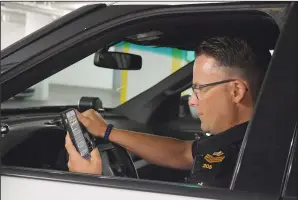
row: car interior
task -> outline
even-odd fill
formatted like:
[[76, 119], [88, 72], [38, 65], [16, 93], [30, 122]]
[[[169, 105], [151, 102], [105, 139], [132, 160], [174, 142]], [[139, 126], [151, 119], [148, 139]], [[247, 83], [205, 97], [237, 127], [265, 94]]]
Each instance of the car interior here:
[[[274, 49], [275, 43], [279, 33], [279, 29], [276, 23], [270, 16], [260, 12], [228, 12], [203, 12], [205, 13], [162, 16], [157, 20], [150, 18], [119, 28], [118, 35], [111, 35], [105, 42], [105, 48], [122, 41], [145, 46], [168, 47], [186, 50], [195, 50], [197, 44], [207, 37], [220, 35], [244, 37], [257, 48]], [[113, 109], [103, 109], [99, 111], [108, 123], [112, 123], [117, 128], [165, 136], [173, 137], [184, 140], [193, 140], [198, 133], [202, 137], [208, 136], [201, 132], [199, 119], [194, 119], [187, 104], [187, 98], [181, 98], [181, 92], [190, 87], [192, 83], [192, 73], [193, 61], [180, 69], [157, 84], [123, 104]], [[48, 108], [38, 109], [32, 114], [21, 113], [17, 115], [9, 110], [2, 110], [2, 123], [8, 124], [10, 128], [9, 132], [2, 135], [1, 145], [2, 159], [2, 165], [6, 166], [23, 167], [44, 170], [55, 170], [67, 172], [67, 154], [64, 147], [66, 131], [50, 122], [59, 116], [59, 112], [67, 107], [52, 109]], [[133, 154], [122, 149], [118, 146], [98, 139], [97, 146], [103, 153], [104, 175], [119, 176], [171, 182], [184, 182], [184, 178], [189, 175], [189, 171], [171, 169], [154, 165]], [[98, 46], [92, 45], [82, 48], [82, 54], [76, 59], [81, 59], [99, 50]], [[147, 33], [147, 37], [140, 39], [139, 34]], [[183, 107], [182, 111], [179, 107]]]

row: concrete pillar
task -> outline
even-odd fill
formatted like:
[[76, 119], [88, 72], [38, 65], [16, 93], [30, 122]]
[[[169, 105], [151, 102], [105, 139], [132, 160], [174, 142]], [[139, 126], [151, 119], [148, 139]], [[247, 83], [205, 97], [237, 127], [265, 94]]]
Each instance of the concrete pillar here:
[[[53, 21], [53, 20], [52, 16], [40, 14], [39, 13], [27, 12], [26, 15], [25, 34], [26, 35], [28, 35], [36, 31], [37, 30]], [[35, 92], [32, 98], [32, 99], [37, 100], [48, 100], [49, 96], [49, 84], [48, 80], [45, 80], [33, 86], [35, 88]]]

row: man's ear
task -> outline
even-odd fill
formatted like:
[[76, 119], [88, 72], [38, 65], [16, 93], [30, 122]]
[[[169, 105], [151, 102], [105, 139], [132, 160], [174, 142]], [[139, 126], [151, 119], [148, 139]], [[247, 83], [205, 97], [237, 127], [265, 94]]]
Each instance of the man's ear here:
[[243, 100], [245, 95], [247, 91], [247, 87], [245, 83], [239, 80], [236, 80], [232, 82], [233, 99], [235, 103], [239, 103]]

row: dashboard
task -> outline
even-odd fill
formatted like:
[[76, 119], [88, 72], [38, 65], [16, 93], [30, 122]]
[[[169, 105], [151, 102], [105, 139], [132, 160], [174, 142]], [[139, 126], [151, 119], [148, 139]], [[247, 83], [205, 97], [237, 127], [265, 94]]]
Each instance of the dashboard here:
[[[37, 170], [41, 169], [56, 170], [62, 173], [68, 171], [67, 164], [68, 159], [65, 148], [65, 138], [66, 132], [58, 126], [49, 124], [49, 122], [58, 117], [59, 117], [59, 111], [55, 112], [46, 112], [31, 114], [27, 113], [19, 114], [10, 113], [3, 117], [2, 118], [1, 122], [9, 127], [8, 131], [4, 134], [2, 134], [2, 138], [0, 141], [0, 150], [2, 154], [2, 166], [21, 167], [32, 168]], [[139, 157], [130, 152], [128, 152], [133, 162], [134, 167], [137, 171], [141, 179], [152, 180], [176, 182], [181, 182], [189, 172], [182, 171], [154, 165]], [[153, 133], [152, 129], [148, 128], [146, 125], [127, 119], [126, 117], [117, 115], [109, 112], [100, 113], [104, 118], [106, 122], [112, 124], [119, 129], [130, 130], [140, 132]], [[106, 155], [101, 155], [104, 164], [108, 163], [110, 167], [114, 168], [117, 174], [122, 163], [117, 162], [117, 157], [114, 146], [112, 144], [108, 144], [99, 140], [96, 146]], [[161, 133], [164, 133], [163, 128], [159, 127]], [[102, 169], [110, 169], [106, 165]], [[155, 129], [154, 133], [159, 134]], [[121, 171], [118, 175], [122, 176]], [[172, 129], [169, 133], [174, 132]]]
[[[49, 125], [49, 121], [58, 116], [57, 114], [46, 114], [48, 115], [30, 116], [24, 116], [12, 117], [2, 121], [3, 123], [8, 125], [9, 131], [3, 136], [0, 142], [2, 157], [2, 164], [8, 166], [25, 167], [41, 169], [61, 170], [64, 171], [68, 170], [67, 165], [67, 153], [65, 149], [65, 139], [66, 131], [59, 127], [54, 125]], [[116, 157], [113, 145], [104, 141], [99, 139], [97, 145], [101, 152], [108, 152], [109, 163], [116, 163]], [[130, 155], [138, 168], [148, 164], [135, 155]], [[117, 117], [116, 121], [120, 122], [117, 124], [122, 124], [120, 121], [126, 121], [125, 125], [130, 124], [123, 118]]]

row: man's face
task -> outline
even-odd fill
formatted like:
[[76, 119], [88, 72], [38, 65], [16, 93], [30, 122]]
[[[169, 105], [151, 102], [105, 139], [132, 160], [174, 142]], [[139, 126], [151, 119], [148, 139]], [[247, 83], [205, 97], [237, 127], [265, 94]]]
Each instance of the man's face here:
[[[201, 121], [201, 129], [204, 131], [209, 132], [213, 134], [223, 131], [227, 124], [232, 124], [233, 119], [234, 105], [233, 98], [231, 94], [231, 82], [209, 86], [201, 89], [194, 89], [194, 92], [190, 98], [189, 104], [195, 108]], [[196, 58], [194, 65], [193, 74], [193, 85], [196, 86], [222, 81], [229, 79], [222, 69], [216, 66], [218, 65], [217, 61], [213, 58], [205, 55], [201, 55]]]

